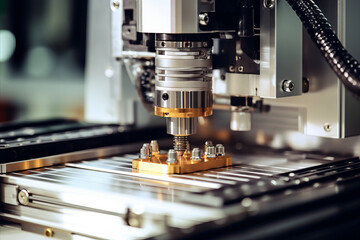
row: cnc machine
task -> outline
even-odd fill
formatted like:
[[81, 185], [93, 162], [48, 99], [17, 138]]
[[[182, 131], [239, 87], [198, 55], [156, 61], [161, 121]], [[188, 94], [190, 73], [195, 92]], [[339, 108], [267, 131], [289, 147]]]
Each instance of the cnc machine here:
[[99, 1], [91, 0], [88, 9], [87, 54], [85, 96], [85, 123], [63, 120], [1, 126], [0, 135], [1, 176], [0, 218], [4, 225], [14, 226], [22, 230], [62, 239], [92, 238], [99, 239], [128, 239], [226, 238], [263, 239], [298, 238], [333, 239], [343, 237], [359, 238], [359, 206], [360, 126], [360, 66], [355, 58], [360, 58], [360, 49], [357, 44], [360, 3], [354, 0], [122, 0]]

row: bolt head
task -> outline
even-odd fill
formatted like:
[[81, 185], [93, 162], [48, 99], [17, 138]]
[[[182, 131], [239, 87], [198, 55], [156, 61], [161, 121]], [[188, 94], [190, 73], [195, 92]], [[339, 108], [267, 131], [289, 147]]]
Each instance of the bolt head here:
[[329, 132], [331, 132], [332, 128], [332, 125], [329, 123], [325, 123], [323, 129], [324, 127], [324, 131]]
[[151, 147], [149, 143], [144, 143], [141, 149], [140, 150], [139, 158], [142, 159], [146, 159], [150, 157], [151, 157], [152, 152], [151, 151]]
[[200, 25], [201, 25], [205, 26], [209, 24], [210, 19], [208, 14], [206, 13], [203, 13], [199, 14], [199, 21]]
[[151, 151], [154, 152], [159, 152], [159, 146], [157, 140], [152, 140], [150, 144], [151, 148]]
[[23, 189], [18, 193], [18, 200], [21, 205], [28, 205], [29, 201], [29, 194], [27, 190]]
[[219, 156], [224, 156], [225, 154], [225, 149], [223, 145], [221, 144], [217, 144], [216, 147], [216, 155]]
[[192, 151], [192, 160], [197, 161], [201, 161], [201, 152], [199, 148], [194, 148]]
[[292, 92], [294, 90], [295, 86], [294, 82], [291, 80], [284, 80], [282, 84], [282, 87], [283, 91], [288, 92]]
[[274, 8], [275, 4], [275, 0], [264, 0], [263, 3], [264, 7], [268, 9], [270, 9]]
[[114, 11], [118, 9], [119, 9], [120, 5], [120, 2], [117, 0], [113, 0], [111, 4], [111, 9]]
[[176, 163], [177, 161], [177, 153], [174, 149], [170, 149], [168, 152], [168, 158], [166, 162], [169, 163]]
[[215, 158], [216, 156], [216, 150], [214, 146], [208, 146], [207, 150], [206, 155], [208, 158]]

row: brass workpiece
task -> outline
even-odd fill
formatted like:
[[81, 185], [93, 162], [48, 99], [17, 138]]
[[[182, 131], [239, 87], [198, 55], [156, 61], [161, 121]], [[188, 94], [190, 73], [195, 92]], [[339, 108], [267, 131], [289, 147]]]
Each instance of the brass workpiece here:
[[189, 173], [217, 168], [224, 167], [232, 165], [232, 160], [231, 156], [218, 156], [210, 158], [203, 154], [200, 160], [193, 160], [191, 155], [192, 154], [186, 151], [182, 156], [178, 155], [176, 163], [168, 163], [167, 161], [168, 157], [167, 154], [154, 153], [149, 157], [145, 159], [141, 159], [141, 158], [133, 160], [132, 167], [138, 171], [144, 172], [148, 172], [160, 174], [182, 174]]
[[187, 118], [205, 116], [203, 117], [211, 116], [213, 112], [212, 107], [202, 108], [166, 108], [154, 106], [154, 114], [158, 116], [165, 117]]

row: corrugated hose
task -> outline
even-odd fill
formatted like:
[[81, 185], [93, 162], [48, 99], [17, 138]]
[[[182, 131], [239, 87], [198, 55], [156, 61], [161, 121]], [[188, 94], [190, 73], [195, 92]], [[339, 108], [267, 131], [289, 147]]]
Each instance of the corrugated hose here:
[[360, 96], [360, 64], [344, 47], [333, 30], [331, 25], [320, 9], [313, 0], [286, 0], [300, 19], [311, 38], [337, 76], [343, 83], [348, 90], [359, 98]]

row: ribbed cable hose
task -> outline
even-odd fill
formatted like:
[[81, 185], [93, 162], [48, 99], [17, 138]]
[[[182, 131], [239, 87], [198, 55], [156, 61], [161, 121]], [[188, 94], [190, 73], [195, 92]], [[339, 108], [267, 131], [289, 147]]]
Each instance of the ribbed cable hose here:
[[349, 91], [359, 97], [360, 95], [360, 65], [358, 61], [348, 53], [336, 35], [327, 19], [313, 0], [286, 0], [299, 17], [312, 40], [317, 46], [326, 60], [338, 77]]

